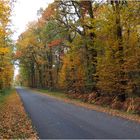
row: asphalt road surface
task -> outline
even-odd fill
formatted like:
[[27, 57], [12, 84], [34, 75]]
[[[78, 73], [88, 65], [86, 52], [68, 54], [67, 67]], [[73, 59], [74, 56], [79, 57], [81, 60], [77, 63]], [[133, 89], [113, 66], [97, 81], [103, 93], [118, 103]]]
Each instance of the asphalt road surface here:
[[33, 91], [26, 89], [21, 88], [17, 88], [17, 90], [23, 102], [26, 111], [31, 119], [33, 124], [37, 131], [40, 139], [90, 139], [88, 138], [95, 139], [103, 139], [101, 138], [110, 139], [119, 139], [117, 138], [124, 139], [137, 139], [135, 138], [140, 139], [140, 124], [135, 122], [123, 119], [119, 117], [114, 117], [110, 115], [81, 107], [73, 105], [73, 104], [66, 103], [62, 101], [48, 97], [47, 95], [39, 94]]

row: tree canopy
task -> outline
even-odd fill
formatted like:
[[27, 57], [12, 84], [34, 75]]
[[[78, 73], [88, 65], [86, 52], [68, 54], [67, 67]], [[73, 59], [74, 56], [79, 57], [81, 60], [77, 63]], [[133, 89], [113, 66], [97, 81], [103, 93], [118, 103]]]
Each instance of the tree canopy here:
[[7, 88], [11, 86], [11, 83], [13, 79], [13, 71], [12, 56], [12, 52], [13, 50], [12, 45], [13, 47], [10, 37], [11, 32], [9, 27], [10, 21], [12, 1], [6, 0], [0, 0], [0, 90], [4, 88]]
[[128, 97], [140, 96], [140, 70], [139, 66], [140, 60], [140, 20], [140, 3], [137, 1], [115, 0], [99, 1], [67, 0], [69, 1], [62, 0], [58, 1], [55, 1], [49, 5], [46, 9], [41, 12], [41, 15], [38, 21], [30, 23], [26, 31], [21, 34], [17, 42], [17, 51], [15, 56], [20, 62], [21, 79], [22, 83], [32, 87], [38, 88], [61, 89], [65, 90], [70, 93], [80, 93], [80, 94], [96, 92], [101, 96], [117, 97], [119, 100], [124, 101]]

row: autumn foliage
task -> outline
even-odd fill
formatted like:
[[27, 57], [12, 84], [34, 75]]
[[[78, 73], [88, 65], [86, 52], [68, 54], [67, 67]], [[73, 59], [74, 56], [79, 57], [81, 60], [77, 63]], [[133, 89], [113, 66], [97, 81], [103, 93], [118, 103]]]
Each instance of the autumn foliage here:
[[0, 90], [1, 90], [5, 88], [9, 88], [11, 85], [13, 77], [13, 73], [12, 56], [12, 43], [11, 43], [9, 35], [10, 35], [9, 25], [10, 19], [9, 21], [11, 10], [11, 2], [8, 0], [0, 0]]
[[26, 138], [34, 139], [38, 139], [38, 137], [35, 131], [33, 130], [31, 122], [27, 116], [22, 104], [20, 100], [20, 98], [15, 91], [11, 91], [13, 92], [9, 95], [7, 95], [5, 102], [1, 103], [0, 104], [0, 139], [28, 139]]
[[140, 3], [136, 1], [135, 2], [127, 1], [113, 0], [104, 2], [94, 1], [86, 1], [78, 0], [74, 1], [70, 0], [66, 1], [63, 0], [59, 1], [55, 1], [46, 8], [37, 22], [32, 23], [25, 32], [21, 34], [17, 43], [17, 55], [20, 62], [21, 79], [25, 79], [22, 82], [26, 81], [26, 84], [31, 87], [55, 89], [62, 89], [73, 95], [75, 94], [87, 100], [91, 100], [89, 96], [92, 92], [93, 102], [101, 103], [109, 105], [113, 108], [118, 108], [135, 98], [136, 103], [138, 98], [139, 100], [140, 94], [140, 66], [139, 68], [140, 60], [140, 32], [139, 27], [140, 11], [139, 9]]
[[60, 45], [62, 43], [62, 39], [58, 39], [51, 41], [48, 45], [48, 47], [52, 47]]

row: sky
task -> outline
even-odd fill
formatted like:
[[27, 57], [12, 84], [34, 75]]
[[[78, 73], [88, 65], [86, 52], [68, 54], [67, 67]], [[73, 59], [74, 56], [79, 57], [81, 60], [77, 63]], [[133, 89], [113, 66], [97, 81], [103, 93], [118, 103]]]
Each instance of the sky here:
[[14, 32], [13, 39], [16, 40], [17, 40], [18, 36], [26, 29], [26, 24], [27, 26], [28, 22], [33, 21], [37, 19], [37, 10], [39, 10], [42, 6], [42, 8], [46, 8], [49, 3], [53, 2], [53, 0], [16, 0], [16, 2], [14, 6], [12, 20], [13, 29], [15, 33]]
[[[12, 20], [12, 29], [14, 32], [12, 39], [16, 41], [17, 40], [19, 35], [23, 32], [24, 32], [28, 23], [32, 21], [37, 20], [38, 16], [37, 18], [37, 11], [41, 8], [46, 8], [48, 4], [53, 2], [53, 0], [16, 0], [16, 2], [13, 9], [13, 13], [11, 18]], [[18, 73], [19, 69], [18, 66], [15, 66], [15, 71], [14, 78]]]

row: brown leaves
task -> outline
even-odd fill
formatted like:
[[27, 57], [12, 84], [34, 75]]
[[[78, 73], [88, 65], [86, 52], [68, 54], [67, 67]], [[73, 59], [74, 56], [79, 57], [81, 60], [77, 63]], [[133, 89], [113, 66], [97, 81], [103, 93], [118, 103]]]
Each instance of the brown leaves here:
[[59, 45], [61, 42], [62, 44], [62, 39], [57, 39], [55, 40], [54, 40], [48, 44], [48, 47], [51, 47]]
[[15, 92], [10, 95], [9, 95], [4, 103], [5, 104], [0, 105], [0, 139], [4, 139], [4, 138], [8, 139], [27, 138], [36, 139], [38, 138], [36, 133], [33, 129], [31, 123], [32, 122], [28, 119], [26, 114], [19, 97], [16, 93], [17, 92]]
[[78, 99], [84, 102], [96, 105], [108, 107], [111, 109], [120, 110], [126, 112], [128, 112], [134, 114], [140, 115], [140, 97], [131, 98], [127, 98], [126, 101], [122, 102], [118, 100], [118, 97], [109, 96], [105, 95], [107, 96], [100, 95], [99, 97], [99, 94], [95, 92], [88, 94], [73, 93], [69, 94], [68, 93], [68, 97], [74, 99]]

